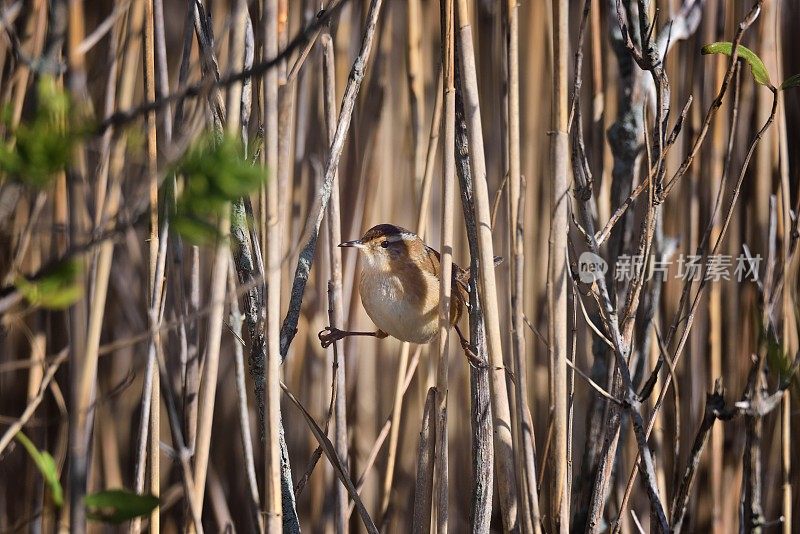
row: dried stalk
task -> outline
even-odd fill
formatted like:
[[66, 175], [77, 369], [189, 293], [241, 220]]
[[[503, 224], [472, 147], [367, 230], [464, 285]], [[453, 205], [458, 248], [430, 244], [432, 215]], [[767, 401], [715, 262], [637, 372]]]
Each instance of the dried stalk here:
[[417, 455], [417, 471], [414, 495], [413, 516], [411, 532], [415, 534], [427, 534], [430, 530], [432, 511], [431, 507], [432, 501], [435, 454], [436, 427], [434, 418], [435, 388], [430, 388], [426, 396], [420, 433]]
[[[327, 210], [328, 216], [328, 233], [327, 237], [330, 262], [329, 308], [331, 309], [331, 326], [342, 329], [346, 328], [344, 321], [344, 308], [342, 300], [342, 263], [341, 250], [337, 245], [342, 242], [341, 230], [340, 187], [338, 177], [338, 173], [334, 172], [331, 185], [331, 196]], [[333, 345], [331, 363], [334, 375], [334, 383], [340, 385], [339, 393], [334, 400], [334, 441], [337, 454], [347, 469], [348, 463], [347, 423], [346, 418], [346, 396], [343, 391], [346, 381], [344, 364], [346, 357], [344, 341], [340, 340]], [[329, 145], [333, 141], [336, 131], [336, 118], [337, 114], [334, 48], [330, 34], [325, 33], [320, 36], [320, 41], [323, 51], [323, 82], [325, 119]], [[335, 509], [334, 513], [337, 532], [346, 532], [347, 496], [344, 486], [334, 483], [335, 501]]]
[[[87, 352], [87, 300], [81, 297], [69, 310], [69, 339], [71, 354], [69, 432], [69, 523], [71, 532], [82, 534], [86, 528], [86, 512], [83, 499], [87, 491], [87, 479], [91, 433], [94, 412], [92, 408], [96, 393], [97, 357]], [[66, 35], [68, 66], [67, 79], [70, 93], [76, 104], [78, 117], [85, 116], [87, 109], [85, 58], [78, 48], [84, 37], [84, 14], [82, 2], [62, 2], [54, 8], [64, 10], [59, 14], [69, 19], [59, 22], [67, 27], [61, 29]], [[73, 150], [73, 162], [66, 174], [66, 187], [68, 194], [69, 243], [74, 243], [82, 240], [88, 229], [85, 208], [86, 191], [81, 182], [86, 175], [86, 163], [83, 143], [77, 143]], [[83, 273], [87, 264], [85, 256], [80, 256], [75, 259]], [[92, 307], [96, 309], [99, 303], [93, 303]]]
[[[267, 533], [282, 529], [282, 517], [280, 424], [281, 419], [280, 404], [281, 357], [280, 352], [280, 317], [282, 242], [281, 235], [282, 223], [280, 216], [281, 189], [277, 175], [279, 170], [278, 135], [279, 129], [278, 106], [278, 71], [271, 68], [265, 75], [263, 83], [263, 122], [265, 130], [271, 134], [265, 136], [264, 163], [272, 178], [268, 180], [261, 194], [261, 236], [263, 244], [262, 256], [264, 260], [266, 289], [265, 326], [264, 399], [265, 414], [264, 419], [264, 482], [262, 512]], [[263, 5], [263, 57], [275, 57], [278, 53], [278, 0], [264, 0]]]
[[554, 528], [566, 533], [569, 527], [569, 499], [567, 475], [568, 456], [567, 387], [567, 287], [568, 175], [568, 90], [567, 86], [568, 50], [568, 0], [553, 0], [554, 97], [552, 148], [552, 184], [550, 190], [550, 227], [549, 234], [547, 295], [548, 299], [548, 334], [553, 410], [554, 444], [550, 457], [553, 467], [552, 492], [550, 498], [550, 513]]
[[[469, 308], [470, 348], [480, 362], [487, 364], [485, 368], [470, 367], [470, 385], [472, 441], [472, 468], [473, 482], [470, 512], [471, 533], [489, 532], [492, 512], [492, 498], [494, 479], [494, 451], [490, 380], [488, 366], [488, 353], [483, 312], [478, 294], [479, 272], [479, 246], [474, 207], [472, 177], [469, 154], [469, 142], [462, 93], [456, 90], [456, 161], [462, 201], [462, 206], [470, 252]], [[457, 87], [461, 87], [461, 69], [456, 61], [455, 70]]]
[[449, 346], [453, 258], [455, 159], [455, 118], [454, 45], [454, 0], [440, 0], [441, 16], [444, 119], [444, 130], [442, 190], [439, 289], [439, 317], [438, 354], [436, 380], [436, 412], [435, 420], [436, 432], [434, 493], [436, 501], [436, 532], [442, 534], [448, 532], [449, 474], [448, 430], [447, 426]]
[[522, 507], [526, 531], [541, 532], [538, 491], [535, 465], [533, 424], [528, 403], [527, 358], [525, 350], [524, 305], [524, 284], [525, 266], [523, 229], [525, 217], [525, 189], [521, 175], [520, 140], [519, 19], [517, 0], [509, 0], [505, 5], [507, 21], [506, 37], [508, 100], [507, 119], [508, 129], [508, 160], [509, 202], [508, 219], [509, 239], [514, 256], [511, 265], [511, 275], [512, 351], [515, 382], [514, 387], [517, 412], [515, 419], [518, 439], [517, 448], [518, 473], [521, 477], [518, 481], [520, 491], [524, 497]]
[[243, 352], [244, 343], [242, 339], [242, 317], [236, 295], [234, 263], [230, 261], [228, 284], [229, 300], [230, 324], [234, 339], [234, 359], [237, 402], [243, 458], [246, 472], [248, 493], [248, 508], [250, 512], [253, 528], [258, 527], [259, 531], [263, 530], [263, 520], [260, 514], [259, 495], [250, 424], [249, 408], [247, 401], [247, 391], [245, 381], [244, 350]]
[[494, 447], [500, 499], [504, 528], [512, 533], [519, 530], [516, 475], [514, 468], [514, 450], [512, 438], [510, 412], [503, 357], [497, 292], [494, 269], [494, 247], [492, 241], [488, 190], [478, 88], [473, 41], [466, 0], [458, 0], [457, 6], [458, 32], [456, 37], [460, 53], [458, 58], [463, 75], [461, 86], [464, 96], [464, 104], [473, 173], [473, 191], [478, 234], [480, 267], [479, 271], [481, 302], [485, 316], [491, 372], [491, 387], [494, 435]]

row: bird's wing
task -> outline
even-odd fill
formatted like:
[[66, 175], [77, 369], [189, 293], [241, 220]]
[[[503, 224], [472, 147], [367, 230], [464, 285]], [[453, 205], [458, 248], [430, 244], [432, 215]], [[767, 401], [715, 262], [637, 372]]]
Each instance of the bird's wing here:
[[[452, 278], [452, 283], [454, 290], [458, 292], [460, 297], [466, 302], [467, 300], [466, 296], [469, 292], [469, 273], [453, 261]], [[424, 266], [426, 269], [430, 268], [430, 271], [438, 277], [440, 272], [440, 261], [441, 257], [439, 252], [432, 248], [426, 245], [426, 251], [428, 256], [428, 260]]]

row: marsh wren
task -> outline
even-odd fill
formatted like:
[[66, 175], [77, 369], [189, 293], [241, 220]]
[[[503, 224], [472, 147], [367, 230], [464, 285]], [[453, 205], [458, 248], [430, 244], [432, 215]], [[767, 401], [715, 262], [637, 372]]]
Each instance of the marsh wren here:
[[[402, 341], [425, 345], [435, 339], [439, 326], [440, 253], [425, 244], [419, 236], [403, 228], [389, 224], [380, 224], [368, 230], [361, 239], [342, 243], [338, 246], [356, 248], [364, 255], [359, 287], [362, 303], [368, 315], [379, 329], [373, 332], [344, 331], [330, 327], [323, 329], [318, 335], [323, 347], [349, 336], [372, 336], [381, 339], [390, 335]], [[468, 272], [453, 262], [450, 311], [450, 325], [454, 327], [470, 362], [474, 364], [477, 358], [469, 349], [469, 345], [457, 325], [467, 301], [467, 288]]]

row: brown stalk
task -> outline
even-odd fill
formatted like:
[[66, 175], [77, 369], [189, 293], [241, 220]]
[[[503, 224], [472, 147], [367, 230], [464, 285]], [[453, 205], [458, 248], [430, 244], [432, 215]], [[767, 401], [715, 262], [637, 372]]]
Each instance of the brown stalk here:
[[411, 534], [427, 534], [430, 530], [432, 512], [431, 508], [434, 474], [436, 427], [434, 418], [435, 398], [435, 388], [430, 388], [426, 396], [418, 443], [416, 481], [414, 495], [413, 516]]
[[[164, 221], [164, 234], [159, 236], [158, 166], [156, 116], [155, 112], [151, 112], [146, 117], [147, 155], [147, 170], [149, 185], [150, 219], [149, 252], [149, 316], [152, 320], [161, 318], [159, 311], [163, 309], [161, 304], [164, 286], [164, 272], [167, 248], [167, 220]], [[160, 445], [160, 417], [159, 374], [155, 364], [157, 348], [154, 346], [157, 336], [151, 343], [146, 369], [147, 377], [143, 391], [143, 406], [142, 413], [150, 412], [146, 422], [143, 414], [139, 437], [136, 480], [136, 491], [141, 494], [144, 489], [145, 448], [149, 449], [149, 457], [147, 461], [150, 477], [150, 492], [154, 495], [160, 495], [160, 467], [159, 463]], [[155, 99], [155, 28], [153, 0], [146, 0], [145, 7], [144, 42], [145, 40], [144, 75], [145, 95], [148, 100]], [[159, 510], [151, 512], [149, 529], [154, 532], [159, 532]], [[134, 520], [131, 527], [132, 532], [139, 533], [141, 528], [141, 520]]]
[[[282, 226], [280, 219], [280, 184], [276, 177], [279, 170], [279, 148], [278, 144], [279, 118], [278, 73], [276, 69], [269, 69], [263, 79], [263, 122], [265, 131], [273, 134], [265, 136], [263, 163], [273, 178], [266, 181], [261, 193], [261, 235], [266, 289], [265, 324], [264, 399], [265, 414], [264, 419], [264, 482], [262, 512], [267, 532], [279, 531], [282, 526], [280, 423], [281, 419], [280, 406], [280, 317], [282, 242], [280, 233]], [[265, 0], [262, 4], [263, 44], [262, 51], [263, 57], [275, 57], [278, 53], [278, 0]]]
[[[71, 356], [69, 442], [69, 523], [71, 532], [82, 534], [86, 529], [86, 511], [82, 500], [87, 492], [91, 434], [94, 412], [92, 408], [96, 393], [97, 369], [97, 358], [87, 352], [88, 303], [85, 298], [81, 298], [69, 309], [69, 327]], [[85, 35], [83, 3], [74, 1], [61, 4], [62, 16], [66, 16], [64, 32], [68, 62], [67, 80], [69, 91], [75, 103], [77, 119], [87, 115], [86, 69], [85, 58], [78, 48]], [[72, 152], [73, 160], [66, 174], [69, 239], [70, 243], [82, 240], [88, 229], [88, 224], [85, 201], [85, 188], [82, 183], [82, 177], [86, 176], [86, 156], [83, 143], [77, 143]], [[83, 273], [88, 264], [86, 255], [75, 258]], [[95, 309], [99, 304], [93, 303]]]
[[455, 163], [455, 78], [454, 63], [455, 59], [454, 0], [440, 0], [441, 15], [444, 123], [441, 223], [439, 290], [439, 322], [435, 420], [436, 436], [434, 479], [433, 493], [436, 500], [436, 533], [447, 533], [449, 524], [449, 494], [448, 407], [449, 379], [448, 375], [449, 359], [450, 323], [453, 258]]
[[504, 528], [514, 533], [520, 529], [518, 513], [517, 489], [509, 403], [501, 338], [497, 291], [494, 268], [494, 246], [492, 240], [490, 221], [490, 211], [485, 158], [473, 40], [466, 0], [458, 0], [456, 8], [458, 24], [457, 40], [460, 66], [463, 76], [461, 83], [469, 142], [473, 177], [473, 189], [476, 225], [478, 230], [480, 294], [486, 324], [491, 379], [492, 413], [494, 432], [494, 460], [496, 464], [499, 492]]
[[552, 386], [554, 438], [554, 444], [549, 461], [553, 464], [553, 475], [550, 499], [550, 513], [554, 528], [564, 532], [568, 531], [570, 513], [567, 474], [568, 457], [567, 386], [567, 279], [568, 183], [568, 89], [567, 85], [568, 53], [568, 0], [553, 0], [553, 19], [554, 81], [553, 98], [554, 102], [552, 148], [552, 181], [550, 203], [551, 218], [549, 235], [547, 296], [548, 300], [548, 335]]
[[533, 423], [528, 404], [527, 358], [525, 340], [524, 305], [525, 256], [524, 252], [525, 185], [521, 176], [520, 133], [519, 27], [519, 8], [516, 0], [510, 0], [504, 5], [507, 19], [506, 38], [508, 98], [507, 120], [508, 128], [508, 172], [509, 194], [508, 227], [513, 259], [511, 263], [511, 277], [512, 349], [516, 414], [516, 430], [519, 441], [516, 446], [519, 478], [517, 482], [521, 493], [525, 498], [521, 500], [525, 531], [541, 532], [541, 523], [534, 451], [535, 445]]
[[[331, 186], [331, 195], [327, 211], [328, 217], [327, 226], [328, 230], [327, 241], [330, 264], [329, 306], [331, 310], [330, 325], [344, 330], [344, 307], [342, 299], [342, 255], [338, 244], [342, 242], [341, 227], [340, 186], [337, 172], [333, 174]], [[340, 340], [333, 345], [330, 362], [334, 376], [333, 380], [339, 392], [334, 401], [334, 441], [337, 454], [344, 464], [348, 466], [348, 451], [345, 384], [345, 365], [346, 355], [344, 342]], [[333, 41], [328, 33], [323, 33], [320, 37], [323, 53], [323, 75], [324, 109], [328, 144], [332, 143], [336, 130], [336, 119], [337, 115], [335, 65]], [[346, 532], [347, 498], [345, 487], [336, 483], [334, 487], [336, 506], [334, 515], [337, 519], [337, 532]]]
[[[457, 90], [456, 95], [456, 162], [461, 191], [462, 207], [470, 253], [469, 308], [470, 348], [480, 361], [487, 365], [483, 368], [470, 368], [470, 419], [472, 435], [472, 472], [473, 482], [470, 512], [471, 533], [483, 533], [490, 529], [494, 480], [494, 451], [488, 352], [485, 336], [485, 323], [477, 288], [479, 279], [479, 248], [473, 196], [472, 175], [469, 154], [469, 144], [462, 93]], [[461, 87], [461, 71], [457, 62], [455, 70], [457, 83]]]
[[409, 0], [406, 9], [407, 18], [406, 22], [407, 40], [407, 47], [406, 56], [408, 88], [409, 88], [410, 123], [413, 153], [415, 192], [419, 193], [422, 189], [425, 170], [425, 145], [423, 120], [425, 115], [424, 72], [422, 68], [421, 35], [420, 27], [422, 22], [420, 14], [420, 0]]

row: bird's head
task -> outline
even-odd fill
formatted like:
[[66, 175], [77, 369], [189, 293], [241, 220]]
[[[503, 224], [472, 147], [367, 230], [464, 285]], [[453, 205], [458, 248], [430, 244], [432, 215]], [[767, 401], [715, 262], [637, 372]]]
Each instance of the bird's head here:
[[380, 224], [368, 230], [360, 239], [341, 243], [339, 247], [352, 247], [360, 250], [371, 267], [383, 270], [389, 270], [392, 264], [398, 261], [414, 261], [417, 257], [425, 254], [425, 244], [415, 233], [400, 227], [389, 224]]

